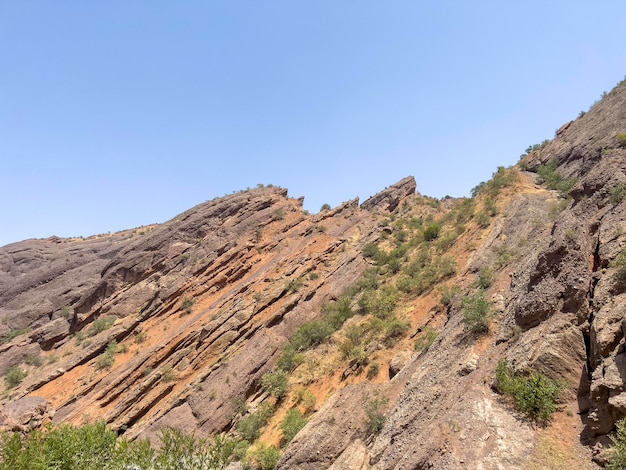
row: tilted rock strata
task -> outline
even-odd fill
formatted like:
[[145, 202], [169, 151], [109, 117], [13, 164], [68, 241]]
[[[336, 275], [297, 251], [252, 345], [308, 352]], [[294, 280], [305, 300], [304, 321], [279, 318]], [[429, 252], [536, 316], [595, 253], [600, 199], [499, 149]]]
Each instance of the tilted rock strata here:
[[[403, 298], [402, 313], [413, 327], [412, 338], [434, 324], [440, 334], [427, 351], [415, 351], [408, 339], [379, 357], [386, 358], [372, 380], [349, 367], [317, 380], [320, 407], [283, 452], [278, 469], [540, 468], [548, 454], [545, 444], [563, 436], [557, 468], [594, 468], [590, 447], [605, 444], [618, 419], [626, 417], [626, 286], [622, 256], [626, 242], [626, 202], [616, 199], [616, 189], [626, 187], [626, 151], [615, 136], [626, 131], [626, 82], [612, 91], [583, 116], [559, 128], [555, 139], [522, 159], [517, 183], [497, 194], [487, 226], [468, 219], [459, 225], [458, 238], [441, 252], [458, 258], [456, 273], [443, 281], [459, 289], [458, 297], [444, 306], [437, 288]], [[312, 216], [302, 209], [302, 199], [290, 199], [284, 189], [269, 187], [245, 191], [199, 205], [164, 224], [84, 239], [30, 240], [0, 248], [0, 332], [6, 339], [0, 346], [0, 373], [18, 365], [28, 373], [23, 382], [8, 390], [0, 414], [4, 428], [26, 430], [25, 415], [35, 422], [78, 423], [100, 418], [128, 436], [154, 438], [164, 425], [207, 435], [231, 428], [238, 400], [255, 406], [266, 397], [259, 384], [299, 325], [320, 317], [322, 304], [336, 298], [375, 262], [361, 256], [366, 244], [400, 237], [402, 224], [447, 217], [455, 201], [428, 201], [421, 212], [411, 212], [416, 201], [415, 180], [410, 176], [360, 204], [356, 199]], [[565, 385], [555, 428], [538, 429], [513, 411], [508, 400], [495, 392], [494, 379], [497, 363], [504, 358], [516, 372], [538, 371]], [[485, 290], [496, 314], [485, 336], [472, 335], [464, 324], [460, 296], [476, 291], [481, 272], [492, 269], [495, 282]], [[546, 189], [536, 175], [541, 165], [556, 161], [558, 175], [576, 180], [568, 196]], [[365, 402], [381, 396], [386, 420], [378, 435], [368, 430]], [[119, 349], [109, 365], [103, 362], [113, 341]], [[334, 338], [324, 346], [328, 352], [341, 340]], [[374, 344], [364, 346], [370, 354], [380, 348]], [[472, 203], [486, 205], [484, 194]]]
[[[80, 423], [85, 419], [102, 419], [133, 436], [140, 434], [151, 436], [162, 422], [209, 434], [227, 427], [233, 414], [233, 397], [248, 396], [258, 391], [261, 375], [270, 370], [278, 352], [299, 325], [319, 315], [321, 303], [337, 296], [356, 279], [367, 265], [360, 254], [363, 244], [377, 237], [373, 218], [353, 201], [314, 217], [305, 214], [299, 201], [290, 199], [281, 188], [260, 188], [205, 203], [164, 224], [140, 231], [83, 240], [33, 240], [3, 248], [6, 268], [3, 274], [3, 296], [13, 299], [1, 306], [8, 325], [32, 330], [3, 345], [0, 364], [5, 369], [24, 362], [24, 358], [53, 352], [57, 361], [32, 372], [12, 394], [13, 399], [28, 393], [49, 399], [56, 411], [54, 421]], [[99, 370], [94, 365], [112, 339], [129, 352], [118, 354], [112, 368]], [[91, 337], [90, 332], [96, 318], [113, 318], [116, 325]], [[20, 263], [24, 249], [44, 252], [47, 262]], [[78, 259], [88, 256], [86, 265], [60, 266], [66, 248]], [[65, 305], [70, 306], [73, 314], [64, 319], [62, 312]], [[55, 303], [42, 302], [50, 293], [57, 296]], [[18, 275], [29, 279], [25, 286], [14, 281]], [[44, 304], [32, 311], [17, 305]], [[87, 336], [80, 346], [72, 334]], [[184, 299], [193, 299], [192, 307], [183, 307]], [[46, 285], [37, 279], [50, 278]]]

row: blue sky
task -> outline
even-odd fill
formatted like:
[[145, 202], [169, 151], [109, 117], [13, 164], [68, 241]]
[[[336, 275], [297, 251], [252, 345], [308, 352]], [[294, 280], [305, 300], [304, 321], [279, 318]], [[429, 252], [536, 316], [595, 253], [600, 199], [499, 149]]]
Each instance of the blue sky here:
[[626, 76], [626, 15], [623, 1], [436, 1], [235, 1], [0, 1], [0, 245], [32, 237], [91, 235], [164, 221], [201, 202], [261, 183], [285, 186], [293, 197], [305, 196], [305, 208], [316, 213], [324, 202], [334, 206], [359, 195], [361, 201], [405, 176], [415, 175], [420, 193], [436, 197], [468, 195], [472, 187], [489, 177], [498, 165], [513, 165], [527, 146], [552, 137], [556, 129], [585, 109]]

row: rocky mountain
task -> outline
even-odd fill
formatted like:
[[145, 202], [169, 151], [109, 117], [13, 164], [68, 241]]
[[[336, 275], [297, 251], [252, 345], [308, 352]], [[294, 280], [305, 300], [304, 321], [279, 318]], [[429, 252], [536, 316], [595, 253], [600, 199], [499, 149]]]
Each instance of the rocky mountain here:
[[409, 176], [360, 204], [356, 199], [312, 216], [281, 187], [260, 187], [206, 202], [163, 224], [88, 238], [29, 240], [0, 247], [0, 373], [5, 377], [0, 420], [4, 429], [26, 432], [47, 423], [76, 425], [101, 420], [128, 439], [147, 438], [158, 446], [158, 430], [168, 426], [206, 437], [221, 433], [247, 441], [254, 448], [272, 445], [282, 450], [277, 469], [541, 469], [596, 469], [610, 458], [610, 435], [626, 413], [626, 200], [626, 83], [621, 83], [579, 118], [561, 127], [553, 140], [531, 147], [515, 167], [498, 169], [491, 180], [476, 187], [472, 198], [438, 200], [417, 194], [415, 180]]

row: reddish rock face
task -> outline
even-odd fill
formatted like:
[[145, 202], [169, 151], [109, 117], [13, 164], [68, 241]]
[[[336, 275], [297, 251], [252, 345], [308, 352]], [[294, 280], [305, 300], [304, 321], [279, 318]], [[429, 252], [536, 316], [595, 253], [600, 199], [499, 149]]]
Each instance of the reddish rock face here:
[[[320, 304], [340, 294], [344, 288], [355, 281], [367, 265], [361, 255], [362, 245], [377, 238], [376, 224], [369, 212], [360, 209], [355, 201], [314, 216], [306, 214], [298, 200], [288, 198], [286, 190], [272, 187], [250, 190], [202, 204], [161, 225], [83, 239], [30, 240], [1, 248], [0, 307], [4, 333], [15, 338], [1, 346], [0, 373], [19, 365], [29, 373], [22, 383], [11, 391], [14, 400], [26, 394], [47, 398], [56, 412], [54, 421], [80, 423], [88, 414], [91, 419], [103, 418], [115, 428], [124, 428], [129, 435], [152, 435], [152, 430], [166, 424], [209, 434], [229, 426], [235, 398], [252, 396], [258, 389], [261, 375], [270, 370], [278, 352], [298, 326], [320, 315]], [[128, 352], [116, 355], [111, 367], [99, 367], [98, 359], [113, 339]], [[44, 364], [36, 368], [25, 363], [29, 357], [40, 357]]]

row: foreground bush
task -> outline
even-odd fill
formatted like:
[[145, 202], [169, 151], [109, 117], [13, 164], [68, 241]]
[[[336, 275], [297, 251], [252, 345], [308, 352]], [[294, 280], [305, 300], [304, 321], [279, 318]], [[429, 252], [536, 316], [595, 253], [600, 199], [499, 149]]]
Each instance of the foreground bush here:
[[496, 372], [496, 386], [500, 392], [512, 398], [516, 409], [526, 415], [527, 417], [541, 425], [547, 425], [552, 415], [557, 409], [556, 403], [560, 394], [564, 387], [561, 383], [554, 381], [540, 373], [532, 373], [528, 375], [516, 374], [509, 368], [506, 360], [501, 360], [498, 364]]
[[200, 439], [173, 429], [164, 429], [161, 433], [161, 450], [154, 450], [147, 440], [130, 442], [123, 438], [118, 438], [116, 433], [101, 422], [77, 427], [63, 425], [55, 428], [49, 427], [45, 432], [33, 431], [25, 438], [18, 432], [5, 432], [0, 435], [0, 470], [82, 470], [91, 469], [114, 470], [204, 470], [223, 469], [230, 461], [237, 442], [224, 436], [217, 436], [212, 439]]
[[626, 419], [622, 419], [616, 423], [616, 432], [611, 438], [614, 444], [613, 451], [605, 468], [609, 470], [621, 470], [626, 468]]

